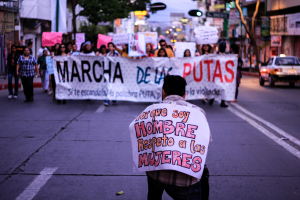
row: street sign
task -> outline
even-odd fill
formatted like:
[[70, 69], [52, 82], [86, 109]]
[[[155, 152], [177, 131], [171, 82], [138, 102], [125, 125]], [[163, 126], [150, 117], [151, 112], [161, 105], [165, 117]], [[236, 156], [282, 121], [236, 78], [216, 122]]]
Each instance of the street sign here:
[[229, 18], [229, 14], [228, 13], [218, 12], [206, 12], [206, 17], [215, 18], [219, 18], [228, 19]]
[[149, 6], [151, 12], [154, 11], [162, 10], [166, 9], [166, 4], [159, 2], [158, 3], [154, 3]]

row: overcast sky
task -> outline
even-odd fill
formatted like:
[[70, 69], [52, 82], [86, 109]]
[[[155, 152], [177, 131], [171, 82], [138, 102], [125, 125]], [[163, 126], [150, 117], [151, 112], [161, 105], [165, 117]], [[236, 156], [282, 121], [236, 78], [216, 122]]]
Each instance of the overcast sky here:
[[189, 17], [188, 12], [189, 10], [193, 9], [197, 9], [197, 3], [196, 1], [188, 0], [152, 0], [151, 3], [161, 2], [165, 4], [166, 4], [167, 8], [166, 9], [161, 11], [157, 11], [155, 14], [149, 13], [150, 15], [150, 19], [149, 17], [148, 21], [169, 22], [170, 22], [170, 13], [185, 13], [185, 17]]

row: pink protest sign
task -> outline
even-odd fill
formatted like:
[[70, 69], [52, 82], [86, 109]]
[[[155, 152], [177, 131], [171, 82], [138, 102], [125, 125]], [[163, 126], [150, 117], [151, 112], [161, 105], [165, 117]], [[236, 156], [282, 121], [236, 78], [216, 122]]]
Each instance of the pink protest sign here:
[[42, 37], [42, 46], [53, 46], [57, 43], [61, 44], [62, 38], [63, 33], [59, 32], [43, 32]]
[[81, 47], [81, 44], [85, 42], [85, 33], [76, 33], [76, 40], [77, 50], [79, 51]]
[[112, 41], [112, 37], [111, 36], [101, 35], [103, 34], [98, 34], [97, 48], [98, 48], [99, 50], [100, 46], [104, 44], [106, 47], [108, 43]]

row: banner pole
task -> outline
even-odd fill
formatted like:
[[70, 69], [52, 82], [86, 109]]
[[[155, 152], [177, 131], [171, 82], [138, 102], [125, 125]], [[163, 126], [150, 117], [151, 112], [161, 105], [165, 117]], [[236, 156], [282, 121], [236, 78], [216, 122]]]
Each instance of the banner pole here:
[[57, 0], [56, 5], [56, 32], [60, 31], [58, 30], [59, 28], [59, 0]]

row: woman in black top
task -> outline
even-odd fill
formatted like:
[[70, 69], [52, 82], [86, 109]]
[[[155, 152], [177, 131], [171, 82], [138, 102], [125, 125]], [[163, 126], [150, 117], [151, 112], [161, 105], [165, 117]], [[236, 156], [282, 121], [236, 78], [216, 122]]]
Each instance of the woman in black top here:
[[[16, 73], [16, 69], [17, 63], [19, 56], [20, 55], [16, 53], [16, 49], [17, 50], [15, 45], [12, 45], [11, 48], [11, 52], [12, 53], [8, 54], [7, 60], [7, 64], [8, 80], [8, 89], [9, 93], [8, 98], [11, 99], [12, 97], [16, 99], [18, 96], [18, 89], [19, 77]], [[13, 75], [15, 79], [15, 90], [13, 94], [12, 83], [12, 79]]]

